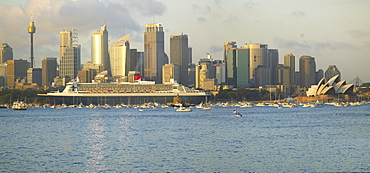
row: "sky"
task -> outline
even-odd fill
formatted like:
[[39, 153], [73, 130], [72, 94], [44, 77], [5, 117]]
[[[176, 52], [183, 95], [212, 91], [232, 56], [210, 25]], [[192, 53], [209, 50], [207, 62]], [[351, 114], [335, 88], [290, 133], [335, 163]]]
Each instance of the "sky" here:
[[317, 69], [323, 69], [325, 73], [329, 65], [336, 65], [341, 72], [342, 78], [351, 84], [357, 75], [364, 82], [370, 82], [370, 0], [364, 0], [273, 0], [188, 0], [184, 1], [176, 0], [0, 0], [0, 43], [8, 43], [13, 49], [14, 59], [30, 59], [30, 37], [27, 32], [27, 28], [31, 19], [35, 22], [34, 47], [35, 67], [41, 67], [41, 57], [59, 57], [59, 34], [61, 30], [74, 28], [78, 29], [78, 41], [82, 48], [82, 65], [91, 59], [91, 35], [106, 23], [111, 44], [127, 34], [131, 35], [131, 47], [143, 51], [143, 34], [146, 24], [153, 23], [160, 23], [164, 26], [165, 38], [165, 51], [169, 56], [169, 39], [171, 35], [187, 34], [189, 38], [189, 46], [193, 48], [193, 62], [197, 62], [201, 58], [205, 58], [209, 52], [215, 60], [223, 60], [223, 45], [225, 41], [235, 41], [239, 48], [246, 43], [259, 43], [268, 44], [269, 49], [279, 49], [279, 63], [283, 63], [283, 56], [287, 53], [293, 53], [296, 58], [296, 70], [299, 70], [299, 56], [308, 55], [315, 57]]

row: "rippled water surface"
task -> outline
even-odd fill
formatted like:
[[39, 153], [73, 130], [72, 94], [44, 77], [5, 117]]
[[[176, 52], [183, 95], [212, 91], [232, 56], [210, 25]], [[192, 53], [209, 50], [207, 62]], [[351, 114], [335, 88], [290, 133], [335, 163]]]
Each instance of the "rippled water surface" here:
[[34, 172], [47, 171], [96, 172], [123, 171], [140, 172], [144, 171], [151, 172], [275, 172], [291, 171], [295, 172], [354, 171], [370, 171], [370, 105], [338, 108], [331, 106], [326, 106], [322, 108], [286, 108], [280, 109], [269, 107], [237, 108], [244, 115], [240, 119], [231, 112], [236, 108], [215, 107], [208, 111], [195, 109], [191, 112], [177, 112], [172, 108], [146, 109], [142, 112], [132, 108], [126, 108], [103, 110], [82, 108], [52, 109], [31, 108], [25, 111], [16, 111], [9, 109], [0, 109], [0, 172], [7, 171], [16, 172], [29, 171]]

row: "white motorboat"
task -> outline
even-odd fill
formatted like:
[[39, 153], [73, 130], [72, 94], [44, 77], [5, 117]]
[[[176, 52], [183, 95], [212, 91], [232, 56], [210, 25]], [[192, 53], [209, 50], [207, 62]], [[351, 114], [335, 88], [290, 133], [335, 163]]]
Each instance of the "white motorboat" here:
[[192, 109], [184, 107], [178, 107], [180, 108], [176, 109], [176, 112], [191, 112], [192, 110]]
[[238, 117], [242, 117], [242, 113], [241, 115], [238, 111], [235, 116]]

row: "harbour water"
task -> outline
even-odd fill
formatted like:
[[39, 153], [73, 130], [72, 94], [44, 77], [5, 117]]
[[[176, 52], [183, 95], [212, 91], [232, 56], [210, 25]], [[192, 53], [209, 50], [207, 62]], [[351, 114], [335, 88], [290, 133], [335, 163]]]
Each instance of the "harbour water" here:
[[0, 172], [41, 172], [45, 171], [68, 172], [211, 172], [335, 172], [343, 171], [360, 172], [370, 171], [370, 104], [357, 106], [341, 107], [327, 106], [320, 108], [285, 108], [279, 109], [272, 107], [237, 108], [238, 112], [242, 113], [243, 117], [237, 117], [232, 113], [235, 107], [221, 107], [215, 106], [210, 110], [195, 109], [191, 112], [177, 112], [172, 108], [145, 109], [141, 112], [133, 108], [112, 108], [105, 110], [82, 108], [51, 109], [31, 108], [25, 111], [17, 111], [9, 109], [0, 109]]

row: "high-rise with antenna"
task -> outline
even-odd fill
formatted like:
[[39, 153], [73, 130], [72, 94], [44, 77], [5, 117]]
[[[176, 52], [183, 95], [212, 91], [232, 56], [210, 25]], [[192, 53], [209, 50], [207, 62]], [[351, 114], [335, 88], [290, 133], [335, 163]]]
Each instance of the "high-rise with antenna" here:
[[36, 31], [36, 28], [34, 24], [32, 14], [31, 15], [31, 21], [29, 23], [28, 29], [28, 33], [30, 33], [31, 39], [30, 43], [31, 42], [30, 48], [31, 52], [30, 58], [31, 62], [30, 64], [30, 68], [33, 68], [34, 63], [33, 48], [33, 35]]

